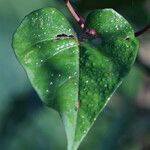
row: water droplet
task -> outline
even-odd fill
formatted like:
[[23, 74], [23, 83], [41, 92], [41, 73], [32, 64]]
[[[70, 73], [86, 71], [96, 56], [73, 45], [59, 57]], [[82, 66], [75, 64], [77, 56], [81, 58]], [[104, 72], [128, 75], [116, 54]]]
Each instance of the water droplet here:
[[109, 101], [110, 100], [110, 96], [107, 100]]
[[107, 87], [107, 84], [105, 84], [104, 87]]
[[93, 62], [92, 64], [94, 65], [92, 66], [96, 66], [96, 63]]
[[43, 60], [39, 60], [42, 62], [43, 62]]
[[50, 85], [53, 85], [53, 82], [50, 82]]
[[46, 92], [48, 93], [49, 91], [47, 88]]
[[62, 74], [57, 75], [60, 77], [61, 75]]
[[90, 81], [86, 80], [86, 84], [87, 83]]
[[71, 79], [71, 76], [67, 77], [70, 79]]
[[27, 64], [31, 63], [31, 59], [25, 59], [25, 64]]
[[80, 117], [84, 119], [85, 118], [83, 115]]
[[118, 26], [116, 24], [115, 28], [118, 30], [119, 30]]
[[77, 85], [76, 81], [74, 84], [75, 85]]
[[76, 51], [72, 51], [74, 55], [76, 52]]

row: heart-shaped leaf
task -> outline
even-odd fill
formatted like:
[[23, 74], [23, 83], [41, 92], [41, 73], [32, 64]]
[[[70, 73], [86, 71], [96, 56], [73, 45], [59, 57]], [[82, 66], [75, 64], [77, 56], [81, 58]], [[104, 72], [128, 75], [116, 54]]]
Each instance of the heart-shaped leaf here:
[[86, 27], [95, 29], [100, 35], [101, 39], [97, 38], [95, 43], [93, 38], [79, 43], [75, 33], [66, 19], [59, 11], [53, 8], [44, 8], [31, 13], [27, 16], [19, 27], [14, 35], [13, 42], [13, 47], [19, 60], [25, 69], [33, 86], [44, 103], [58, 111], [63, 121], [67, 135], [68, 145], [68, 150], [76, 150], [84, 137], [90, 128], [100, 112], [104, 107], [117, 87], [119, 86], [123, 78], [129, 71], [135, 60], [138, 47], [138, 42], [134, 35], [134, 31], [128, 22], [121, 16], [112, 9], [97, 10], [90, 13], [86, 20]]

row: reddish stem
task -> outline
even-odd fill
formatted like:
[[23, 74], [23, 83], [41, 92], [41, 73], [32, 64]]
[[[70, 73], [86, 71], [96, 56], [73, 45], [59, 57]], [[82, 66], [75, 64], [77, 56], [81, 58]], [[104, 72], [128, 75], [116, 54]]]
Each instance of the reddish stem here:
[[149, 30], [150, 30], [150, 24], [148, 25], [141, 30], [136, 32], [135, 35], [137, 37], [143, 34]]
[[74, 9], [69, 1], [70, 0], [64, 0], [65, 3], [68, 9], [76, 21], [77, 21], [81, 28], [84, 28], [84, 19], [82, 17], [78, 16]]

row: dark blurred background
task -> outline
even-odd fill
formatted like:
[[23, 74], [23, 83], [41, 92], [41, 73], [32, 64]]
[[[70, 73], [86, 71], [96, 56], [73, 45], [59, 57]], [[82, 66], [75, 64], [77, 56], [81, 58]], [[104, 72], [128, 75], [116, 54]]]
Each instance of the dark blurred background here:
[[[78, 32], [79, 28], [70, 15], [64, 5], [63, 0], [0, 0], [0, 150], [66, 150], [66, 138], [63, 126], [59, 116], [55, 111], [42, 105], [42, 103], [33, 89], [23, 69], [16, 59], [13, 50], [11, 46], [12, 36], [15, 30], [25, 16], [32, 11], [40, 8], [49, 6], [51, 7], [55, 7], [64, 13], [65, 15], [70, 21]], [[126, 78], [121, 86], [117, 91], [96, 121], [94, 125], [80, 146], [79, 150], [150, 150], [150, 32], [148, 32], [139, 37], [140, 41], [140, 46], [139, 55], [137, 60], [129, 75]], [[136, 31], [150, 23], [150, 0], [90, 0], [72, 0], [71, 2], [76, 9], [82, 16], [86, 16], [89, 11], [93, 9], [110, 7], [113, 8], [123, 15], [133, 26]]]

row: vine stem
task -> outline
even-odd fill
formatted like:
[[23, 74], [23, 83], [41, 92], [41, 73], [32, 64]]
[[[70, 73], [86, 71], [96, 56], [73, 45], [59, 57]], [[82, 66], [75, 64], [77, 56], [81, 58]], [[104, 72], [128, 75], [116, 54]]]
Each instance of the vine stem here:
[[135, 35], [137, 37], [143, 34], [149, 30], [150, 30], [150, 24], [148, 25], [142, 29], [136, 32]]
[[[69, 1], [70, 0], [64, 0], [65, 3], [69, 11], [73, 17], [77, 22], [82, 29], [84, 29], [85, 25], [85, 20], [83, 19], [84, 18], [78, 15]], [[88, 35], [96, 36], [97, 34], [95, 29], [91, 29], [90, 27], [90, 29], [86, 29], [86, 32], [84, 32]]]
[[83, 30], [84, 27], [84, 19], [78, 15], [77, 14], [69, 1], [70, 0], [64, 0], [65, 3], [67, 7], [71, 14], [78, 23]]

